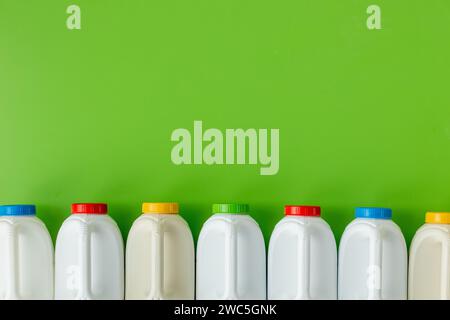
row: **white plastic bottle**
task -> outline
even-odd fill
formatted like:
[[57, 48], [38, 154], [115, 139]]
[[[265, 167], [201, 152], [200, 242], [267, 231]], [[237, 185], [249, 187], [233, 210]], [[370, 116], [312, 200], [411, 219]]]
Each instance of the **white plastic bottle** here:
[[207, 299], [214, 300], [261, 300], [266, 298], [266, 260], [264, 239], [258, 224], [248, 214], [250, 206], [243, 204], [214, 204], [213, 209], [214, 215], [205, 222], [200, 233], [197, 246], [197, 268], [196, 291], [197, 299], [203, 300]]
[[195, 255], [193, 238], [189, 227], [185, 220], [178, 214], [179, 208], [178, 203], [144, 203], [142, 207], [143, 214], [134, 222], [127, 239], [126, 258], [126, 300], [151, 300], [174, 299], [191, 300], [195, 298]]
[[339, 299], [385, 300], [402, 300], [407, 298], [407, 249], [403, 235], [399, 227], [391, 220], [392, 214], [391, 209], [383, 208], [357, 208], [355, 220], [347, 226], [341, 240], [339, 249], [338, 292]]
[[53, 244], [47, 229], [43, 222], [35, 216], [35, 206], [31, 205], [6, 205], [0, 207], [0, 299], [17, 300], [17, 299], [32, 300], [48, 300], [53, 299]]
[[409, 299], [419, 299], [450, 300], [450, 213], [442, 212], [430, 212], [426, 214], [425, 224], [416, 233], [413, 239], [410, 250], [409, 275]]
[[286, 299], [309, 300], [313, 299], [330, 300], [337, 299], [337, 251], [334, 236], [329, 226], [320, 216], [320, 206], [285, 206], [285, 216], [276, 226], [271, 236], [268, 254], [268, 299]]
[[57, 236], [55, 252], [55, 298], [65, 300], [116, 300], [124, 298], [124, 263], [123, 242], [120, 232], [114, 220], [107, 215], [107, 204], [73, 204], [72, 209], [72, 215], [65, 220]]

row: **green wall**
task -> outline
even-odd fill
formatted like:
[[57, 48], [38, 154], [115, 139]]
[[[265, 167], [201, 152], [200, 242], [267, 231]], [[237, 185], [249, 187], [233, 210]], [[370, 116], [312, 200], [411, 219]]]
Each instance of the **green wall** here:
[[[34, 203], [53, 236], [69, 213], [71, 202], [96, 201], [107, 202], [125, 237], [133, 221], [139, 214], [141, 201], [178, 201], [196, 237], [214, 202], [237, 201], [250, 203], [253, 215], [261, 225], [267, 241], [275, 224], [282, 216], [283, 204], [314, 204], [322, 206], [324, 218], [329, 222], [338, 238], [352, 218], [354, 206], [389, 206], [394, 210], [394, 219], [401, 227], [408, 242], [422, 223], [426, 210], [450, 210], [450, 102], [449, 85], [450, 63], [450, 2], [446, 0], [344, 0], [194, 0], [154, 1], [82, 0], [64, 1], [0, 0], [0, 204]], [[280, 128], [280, 172], [273, 176], [259, 176], [259, 166], [175, 166], [170, 159], [172, 130], [182, 127], [192, 128], [194, 120], [202, 120], [206, 128]], [[367, 30], [367, 10], [369, 4], [378, 4], [382, 11], [382, 30]], [[82, 30], [68, 30], [66, 7], [78, 3], [82, 12]]]

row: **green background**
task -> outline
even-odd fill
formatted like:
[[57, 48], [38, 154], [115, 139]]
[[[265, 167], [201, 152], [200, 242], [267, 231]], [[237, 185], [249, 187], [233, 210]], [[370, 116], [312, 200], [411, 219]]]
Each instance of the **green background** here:
[[[323, 216], [330, 224], [338, 240], [352, 217], [355, 206], [386, 206], [394, 209], [394, 219], [401, 227], [409, 244], [416, 229], [422, 224], [426, 210], [450, 210], [450, 95], [449, 88], [450, 60], [450, 2], [446, 0], [385, 1], [379, 0], [226, 0], [123, 1], [113, 0], [34, 1], [0, 0], [0, 204], [34, 203], [54, 238], [73, 202], [101, 201], [109, 203], [111, 216], [118, 222], [125, 239], [143, 201], [178, 201], [196, 239], [203, 222], [210, 216], [212, 202], [249, 202], [253, 216], [260, 224], [267, 241], [276, 222], [282, 218], [284, 204], [314, 204], [322, 206]], [[194, 120], [202, 120], [205, 128], [280, 128], [280, 172], [274, 176], [259, 176], [259, 166], [175, 166], [170, 159], [172, 130], [182, 127], [192, 129]], [[368, 30], [366, 8], [377, 3], [382, 9], [382, 30]], [[66, 9], [71, 3], [81, 6], [82, 30], [68, 30]]]

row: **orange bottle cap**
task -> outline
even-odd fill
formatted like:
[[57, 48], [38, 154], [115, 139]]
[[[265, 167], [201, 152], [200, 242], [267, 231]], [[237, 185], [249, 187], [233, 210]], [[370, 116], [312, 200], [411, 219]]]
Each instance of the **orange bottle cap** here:
[[426, 223], [441, 224], [450, 224], [450, 212], [427, 212], [426, 214], [425, 221]]

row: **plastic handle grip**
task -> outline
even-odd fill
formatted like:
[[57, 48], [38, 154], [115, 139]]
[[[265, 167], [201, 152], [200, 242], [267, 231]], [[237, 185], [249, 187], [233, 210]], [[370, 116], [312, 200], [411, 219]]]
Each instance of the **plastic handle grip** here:
[[298, 234], [297, 241], [297, 263], [299, 272], [297, 280], [297, 293], [294, 299], [299, 300], [310, 300], [310, 235], [307, 227], [300, 223], [296, 223], [297, 233]]
[[232, 300], [238, 300], [237, 289], [237, 261], [236, 257], [237, 253], [237, 239], [235, 233], [235, 226], [233, 222], [225, 222], [225, 273], [224, 277], [225, 281], [225, 286], [224, 295], [223, 299]]
[[369, 294], [368, 299], [373, 300], [378, 300], [382, 299], [382, 263], [382, 243], [381, 232], [378, 228], [374, 227], [370, 227], [369, 237], [370, 239], [369, 262], [369, 266], [372, 270], [373, 273], [372, 276], [376, 277], [374, 286], [369, 286]]
[[151, 220], [152, 230], [151, 234], [152, 242], [152, 248], [150, 257], [151, 261], [152, 270], [150, 280], [150, 291], [148, 295], [148, 299], [158, 300], [162, 299], [163, 291], [164, 267], [164, 261], [163, 257], [164, 247], [164, 230], [163, 223], [160, 221]]
[[357, 233], [365, 235], [369, 238], [369, 260], [368, 267], [366, 271], [368, 275], [366, 286], [367, 286], [368, 294], [367, 299], [372, 300], [377, 300], [382, 299], [382, 241], [381, 230], [375, 226], [364, 223], [356, 226], [348, 235], [348, 239]]
[[80, 231], [79, 260], [80, 258], [80, 285], [77, 299], [82, 300], [92, 300], [91, 285], [91, 229], [88, 223], [89, 222], [79, 221]]

